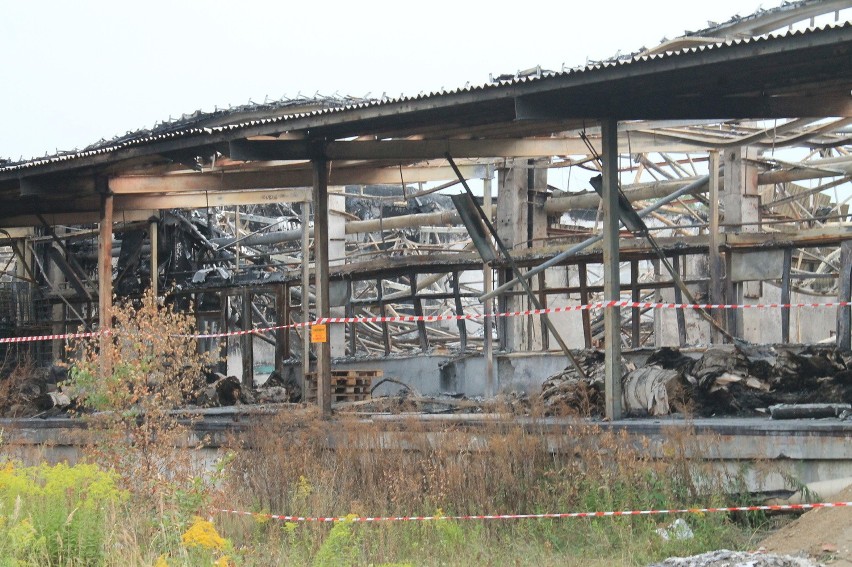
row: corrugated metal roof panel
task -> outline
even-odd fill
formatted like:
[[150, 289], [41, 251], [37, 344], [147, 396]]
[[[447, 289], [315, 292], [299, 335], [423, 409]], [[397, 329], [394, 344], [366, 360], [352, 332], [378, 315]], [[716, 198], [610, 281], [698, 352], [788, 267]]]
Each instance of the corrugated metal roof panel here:
[[[114, 152], [124, 149], [179, 138], [207, 135], [224, 132], [233, 132], [257, 126], [282, 123], [295, 120], [366, 109], [420, 101], [463, 94], [491, 91], [561, 79], [651, 61], [687, 56], [691, 54], [745, 45], [817, 34], [833, 30], [852, 27], [852, 21], [820, 27], [743, 39], [736, 39], [651, 55], [636, 55], [599, 62], [582, 67], [555, 72], [545, 72], [541, 76], [521, 77], [508, 81], [419, 94], [414, 96], [386, 97], [379, 99], [354, 99], [358, 102], [329, 103], [323, 108], [307, 112], [296, 112], [265, 118], [240, 121], [238, 116], [263, 109], [264, 105], [247, 105], [228, 111], [238, 122], [209, 127], [196, 127], [191, 125], [194, 117], [196, 122], [216, 114], [197, 112], [152, 129], [133, 132], [114, 140], [101, 142], [81, 151], [62, 152], [55, 155], [0, 166], [0, 172], [10, 172], [34, 168], [45, 165]], [[291, 108], [296, 109], [299, 105], [323, 103], [320, 99], [294, 99], [292, 105], [282, 104], [281, 109]]]

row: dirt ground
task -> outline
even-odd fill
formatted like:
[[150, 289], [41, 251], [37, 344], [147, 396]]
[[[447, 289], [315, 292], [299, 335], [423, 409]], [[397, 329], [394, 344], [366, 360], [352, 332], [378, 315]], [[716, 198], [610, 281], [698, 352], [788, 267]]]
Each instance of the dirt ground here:
[[[757, 553], [737, 552], [721, 550], [687, 558], [670, 558], [652, 567], [810, 567], [815, 566], [852, 567], [852, 507], [824, 508], [812, 510], [791, 521], [759, 543]], [[852, 485], [828, 500], [836, 502], [852, 502]]]
[[[767, 553], [790, 554], [804, 554], [825, 564], [838, 567], [852, 567], [852, 507], [826, 508], [811, 510], [766, 538], [760, 545], [765, 548]], [[830, 500], [841, 502], [852, 501], [852, 485]]]

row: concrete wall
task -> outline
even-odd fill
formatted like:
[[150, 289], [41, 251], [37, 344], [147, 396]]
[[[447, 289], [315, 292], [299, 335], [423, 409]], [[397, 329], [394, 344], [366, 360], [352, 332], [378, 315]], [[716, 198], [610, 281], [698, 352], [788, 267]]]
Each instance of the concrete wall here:
[[[484, 396], [486, 383], [485, 360], [481, 355], [453, 359], [447, 356], [426, 354], [408, 357], [395, 357], [377, 361], [351, 362], [333, 362], [332, 367], [336, 369], [382, 369], [384, 377], [393, 377], [411, 386], [424, 395], [434, 395], [443, 392], [458, 392], [470, 396]], [[539, 391], [541, 384], [550, 376], [564, 369], [568, 363], [563, 354], [546, 352], [548, 353], [514, 353], [495, 356], [498, 391], [521, 391], [532, 393]], [[396, 393], [403, 388], [395, 384], [384, 384], [375, 391], [376, 395]]]
[[[480, 355], [461, 357], [433, 354], [421, 354], [409, 356], [396, 356], [378, 360], [355, 361], [346, 359], [332, 359], [332, 370], [356, 369], [367, 370], [381, 370], [384, 377], [394, 378], [410, 386], [423, 395], [435, 395], [445, 392], [462, 393], [471, 397], [484, 396], [486, 383], [484, 358]], [[498, 391], [521, 391], [531, 393], [538, 392], [542, 383], [550, 376], [564, 369], [568, 363], [562, 353], [550, 352], [535, 353], [520, 353], [502, 354], [495, 356], [495, 365]], [[386, 383], [378, 387], [374, 395], [393, 394], [405, 389], [397, 384]], [[298, 380], [301, 367], [297, 365], [287, 365], [284, 374], [289, 374]]]

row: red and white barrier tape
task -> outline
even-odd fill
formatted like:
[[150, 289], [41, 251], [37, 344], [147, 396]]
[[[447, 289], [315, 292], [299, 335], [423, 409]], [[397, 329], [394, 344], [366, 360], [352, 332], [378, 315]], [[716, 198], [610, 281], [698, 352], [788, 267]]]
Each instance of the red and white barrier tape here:
[[[496, 313], [489, 314], [493, 317], [509, 317], [539, 315], [617, 307], [622, 308], [704, 310], [721, 309], [725, 310], [736, 309], [774, 309], [851, 307], [852, 302], [804, 303], [783, 304], [779, 303], [755, 304], [700, 304], [658, 303], [623, 301], [609, 301], [578, 305]], [[320, 324], [417, 322], [429, 322], [484, 319], [486, 315], [482, 313], [460, 315], [447, 315], [354, 317], [340, 317], [322, 318], [306, 323], [298, 323], [218, 333], [209, 333], [189, 335], [194, 338], [220, 338], [277, 331], [282, 329], [303, 327]], [[0, 344], [95, 337], [99, 332], [91, 332], [4, 338], [0, 338]]]
[[19, 343], [39, 341], [57, 340], [72, 339], [87, 338], [99, 335], [99, 332], [85, 332], [83, 333], [55, 334], [51, 335], [32, 336], [14, 337], [0, 338], [0, 344], [7, 343]]
[[317, 517], [291, 516], [223, 509], [212, 510], [216, 513], [221, 513], [239, 515], [293, 522], [311, 522], [318, 523], [349, 522], [374, 523], [381, 522], [448, 520], [456, 521], [473, 520], [505, 520], [583, 518], [685, 514], [701, 514], [723, 512], [771, 511], [782, 512], [801, 511], [822, 508], [852, 507], [852, 502], [772, 505], [722, 507], [616, 511], [598, 512], [548, 513], [532, 514], [509, 514], [429, 516], [341, 517]]

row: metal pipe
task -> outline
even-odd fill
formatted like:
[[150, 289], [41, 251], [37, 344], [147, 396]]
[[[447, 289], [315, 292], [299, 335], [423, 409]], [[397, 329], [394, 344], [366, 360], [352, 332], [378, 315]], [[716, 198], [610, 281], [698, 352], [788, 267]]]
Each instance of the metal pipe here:
[[[765, 186], [802, 180], [852, 175], [852, 156], [837, 157], [792, 164], [782, 164], [788, 168], [762, 172], [758, 176], [758, 186]], [[622, 192], [632, 201], [659, 198], [680, 187], [686, 182], [693, 183], [700, 178], [695, 177], [682, 179], [636, 184], [624, 187]], [[557, 197], [549, 200], [544, 207], [545, 212], [550, 216], [576, 209], [597, 208], [600, 199], [594, 191], [582, 194]], [[704, 192], [705, 188], [698, 186], [691, 192]], [[720, 190], [724, 189], [724, 182], [720, 179]]]
[[348, 222], [345, 227], [345, 234], [365, 233], [422, 226], [427, 225], [454, 225], [460, 223], [461, 219], [456, 211], [442, 211], [431, 213], [419, 213], [379, 219], [374, 219], [354, 221]]
[[[256, 234], [246, 237], [239, 238], [231, 236], [211, 239], [208, 240], [221, 248], [226, 248], [237, 242], [245, 246], [270, 245], [285, 242], [294, 242], [300, 240], [302, 235], [303, 229], [270, 232], [261, 234]], [[310, 231], [312, 237], [312, 228]]]
[[[575, 245], [545, 262], [531, 269], [523, 276], [526, 280], [547, 269], [560, 263], [603, 239], [603, 234], [591, 237], [584, 241]], [[709, 176], [704, 176], [659, 200], [638, 212], [639, 217], [644, 217], [677, 199], [696, 190], [709, 182]], [[480, 300], [484, 301], [492, 298], [508, 290], [519, 283], [518, 277], [496, 288], [489, 293], [480, 296]]]
[[[625, 187], [622, 191], [630, 201], [639, 201], [663, 197], [683, 187], [685, 182], [691, 185], [700, 179], [708, 179], [705, 177], [693, 177], [689, 178], [636, 184]], [[601, 198], [593, 191], [586, 193], [552, 198], [545, 203], [544, 208], [547, 215], [551, 216], [577, 209], [590, 209], [597, 208]], [[699, 185], [693, 189], [697, 192], [704, 191], [704, 187]]]

